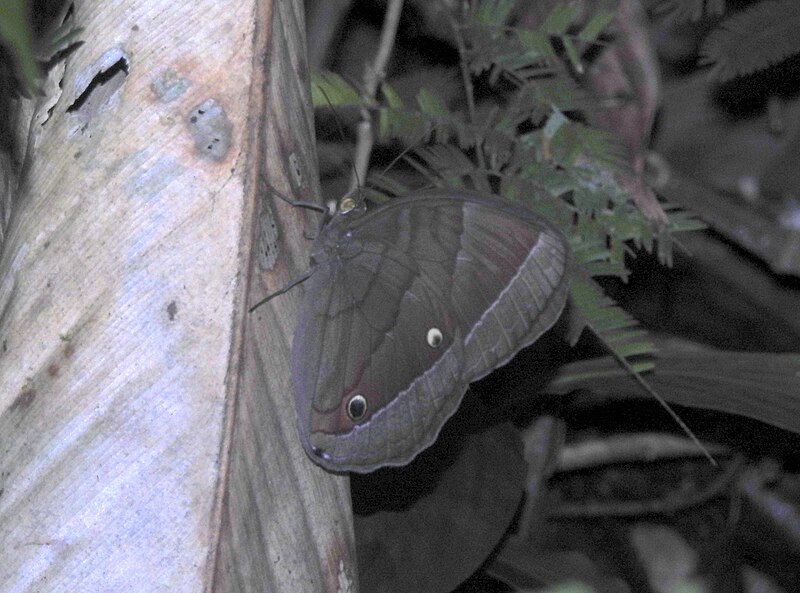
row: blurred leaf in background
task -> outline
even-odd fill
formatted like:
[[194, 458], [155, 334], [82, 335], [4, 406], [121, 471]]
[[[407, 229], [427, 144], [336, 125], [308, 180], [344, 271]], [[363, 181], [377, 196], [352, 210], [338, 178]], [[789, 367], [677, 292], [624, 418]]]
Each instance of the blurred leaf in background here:
[[29, 3], [25, 0], [0, 0], [0, 43], [9, 55], [3, 55], [6, 59], [10, 57], [12, 71], [22, 87], [24, 94], [29, 94], [38, 88], [41, 69], [35, 57], [32, 31], [28, 20]]
[[[0, 0], [0, 79], [5, 78], [12, 80], [3, 82], [25, 96], [30, 96], [40, 90], [41, 80], [48, 62], [58, 54], [77, 42], [82, 29], [72, 27], [69, 21], [69, 11], [56, 26], [52, 17], [63, 12], [61, 2], [53, 3], [41, 9], [28, 0]], [[41, 34], [37, 34], [37, 29], [33, 23], [33, 15], [43, 25]]]

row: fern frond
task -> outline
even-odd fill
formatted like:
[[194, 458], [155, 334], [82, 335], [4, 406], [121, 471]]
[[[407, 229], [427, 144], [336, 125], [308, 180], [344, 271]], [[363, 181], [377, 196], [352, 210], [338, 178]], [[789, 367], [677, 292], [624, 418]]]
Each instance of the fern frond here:
[[564, 2], [555, 4], [537, 29], [505, 27], [502, 20], [494, 19], [473, 20], [464, 28], [470, 48], [467, 57], [468, 66], [475, 74], [491, 70], [490, 82], [495, 83], [501, 74], [506, 73], [519, 80], [529, 80], [536, 77], [554, 74], [563, 69], [553, 42], [557, 39], [572, 67], [578, 73], [583, 73], [582, 55], [587, 48], [598, 41], [601, 34], [613, 19], [614, 12], [597, 6], [577, 34], [571, 32], [582, 11], [577, 4]]
[[[571, 242], [576, 263], [586, 278], [602, 276], [611, 276], [616, 277], [623, 281], [627, 281], [629, 273], [625, 265], [624, 253], [608, 245], [602, 228], [599, 224], [593, 228], [591, 223], [587, 221], [581, 221], [577, 226], [571, 238]], [[599, 297], [603, 297], [602, 292]]]
[[676, 205], [666, 202], [662, 202], [662, 205], [669, 218], [668, 230], [673, 233], [702, 230], [708, 228], [707, 226], [694, 212], [680, 208]]
[[548, 37], [535, 31], [519, 30], [514, 37], [505, 36], [498, 40], [492, 42], [495, 46], [495, 54], [487, 54], [485, 50], [487, 44], [497, 32], [475, 31], [471, 37], [471, 48], [467, 54], [468, 64], [471, 70], [477, 74], [490, 70], [490, 84], [496, 84], [502, 74], [511, 74], [520, 80], [549, 75], [559, 69], [559, 62], [555, 51]]
[[596, 108], [596, 99], [582, 86], [574, 78], [567, 76], [557, 76], [553, 77], [528, 80], [521, 85], [517, 95], [519, 101], [531, 105], [547, 106], [548, 113], [551, 106], [555, 105], [563, 112], [576, 111], [582, 111]]
[[550, 36], [559, 38], [572, 67], [579, 74], [583, 74], [583, 68], [580, 56], [582, 49], [577, 47], [571, 38], [567, 36], [567, 32], [570, 27], [576, 20], [580, 13], [580, 7], [573, 3], [559, 3], [553, 7], [540, 28], [540, 32]]
[[398, 138], [413, 145], [433, 138], [437, 144], [442, 144], [454, 139], [461, 150], [473, 149], [477, 144], [483, 145], [485, 151], [496, 155], [507, 154], [502, 158], [507, 159], [510, 147], [514, 143], [517, 133], [516, 127], [522, 122], [528, 119], [529, 112], [515, 113], [515, 119], [507, 120], [508, 110], [500, 114], [499, 110], [490, 111], [486, 116], [487, 120], [474, 123], [466, 121], [463, 113], [450, 111], [440, 97], [430, 90], [422, 89], [416, 97], [417, 109], [404, 106], [397, 95], [388, 100], [390, 107], [381, 107], [378, 111], [378, 124], [379, 137], [383, 139]]
[[575, 164], [580, 156], [604, 167], [619, 171], [626, 168], [626, 160], [625, 153], [615, 136], [607, 131], [587, 126], [578, 122], [570, 121], [569, 125], [560, 127], [550, 141], [550, 150], [554, 161], [563, 166], [570, 166]]
[[[629, 361], [639, 373], [654, 368], [652, 357], [656, 352], [655, 344], [650, 340], [646, 331], [639, 326], [638, 322], [607, 296], [595, 281], [578, 275], [572, 282], [570, 292], [572, 302], [579, 318], [577, 329], [589, 328], [616, 357], [626, 360], [635, 356], [644, 357], [635, 362]], [[581, 331], [579, 331], [571, 336], [574, 342]], [[584, 262], [584, 269], [593, 267], [588, 262]], [[583, 255], [582, 251], [577, 251], [576, 256]]]
[[[416, 156], [422, 160], [427, 167], [427, 177], [435, 185], [441, 187], [461, 187], [470, 186], [478, 190], [491, 192], [491, 187], [486, 173], [476, 167], [474, 162], [458, 148], [451, 145], [438, 144], [433, 146], [419, 149], [415, 151]], [[464, 182], [468, 180], [469, 184]]]
[[750, 7], [726, 20], [705, 39], [700, 51], [700, 64], [714, 64], [714, 74], [721, 82], [764, 69], [800, 52], [800, 35], [796, 34], [800, 27], [800, 4], [795, 0], [766, 0]]
[[[499, 194], [513, 200], [519, 200], [538, 213], [567, 232], [571, 232], [571, 226], [574, 215], [574, 211], [568, 203], [554, 195], [545, 187], [539, 175], [525, 176], [515, 173], [507, 174], [503, 172], [493, 171], [489, 175], [500, 180]], [[531, 167], [541, 167], [543, 171], [553, 171], [540, 164], [532, 163]]]

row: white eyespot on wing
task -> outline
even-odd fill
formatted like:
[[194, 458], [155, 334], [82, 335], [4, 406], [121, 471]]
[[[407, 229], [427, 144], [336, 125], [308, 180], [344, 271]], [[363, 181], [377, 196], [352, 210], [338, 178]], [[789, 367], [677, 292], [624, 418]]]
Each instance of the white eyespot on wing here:
[[435, 327], [431, 327], [427, 332], [426, 337], [426, 341], [428, 345], [432, 348], [438, 348], [442, 344], [443, 340], [443, 335], [440, 329]]

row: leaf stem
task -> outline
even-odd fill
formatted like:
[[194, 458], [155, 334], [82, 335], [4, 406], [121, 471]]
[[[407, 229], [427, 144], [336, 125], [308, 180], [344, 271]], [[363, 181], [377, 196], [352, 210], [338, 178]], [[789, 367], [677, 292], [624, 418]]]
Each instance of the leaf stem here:
[[[403, 0], [389, 0], [384, 20], [378, 49], [374, 62], [365, 68], [363, 89], [365, 104], [374, 104], [378, 87], [386, 77], [386, 67], [393, 48], [403, 5]], [[364, 107], [361, 110], [361, 120], [357, 127], [357, 140], [354, 158], [354, 173], [351, 182], [351, 191], [359, 188], [359, 179], [366, 179], [370, 157], [374, 142], [372, 127], [372, 118], [368, 108]]]
[[[476, 111], [474, 97], [474, 88], [472, 82], [471, 75], [466, 60], [466, 48], [459, 24], [451, 17], [451, 24], [459, 56], [459, 63], [466, 96], [468, 113], [470, 122], [474, 125], [476, 124]], [[475, 143], [475, 151], [478, 164], [481, 169], [486, 169], [486, 164], [483, 152], [482, 139], [476, 132]]]

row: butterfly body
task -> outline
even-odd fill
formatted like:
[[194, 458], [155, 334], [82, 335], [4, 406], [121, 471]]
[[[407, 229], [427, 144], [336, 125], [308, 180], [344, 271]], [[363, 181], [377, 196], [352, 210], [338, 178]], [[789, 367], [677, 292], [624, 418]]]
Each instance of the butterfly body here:
[[506, 362], [519, 350], [534, 341], [556, 321], [565, 303], [570, 256], [566, 240], [554, 227], [526, 208], [495, 197], [465, 191], [440, 190], [394, 200], [366, 213], [362, 209], [338, 210], [321, 231], [312, 249], [312, 275], [306, 283], [292, 349], [292, 376], [299, 417], [299, 430], [305, 450], [317, 463], [333, 471], [368, 472], [383, 466], [406, 464], [435, 440], [443, 424], [457, 409], [468, 385]]

